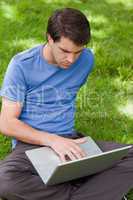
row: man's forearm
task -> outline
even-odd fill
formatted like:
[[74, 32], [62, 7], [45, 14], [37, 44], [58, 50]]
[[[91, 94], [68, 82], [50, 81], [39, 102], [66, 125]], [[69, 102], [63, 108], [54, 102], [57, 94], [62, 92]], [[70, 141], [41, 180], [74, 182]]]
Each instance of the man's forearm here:
[[53, 136], [47, 132], [43, 132], [31, 127], [31, 126], [28, 125], [16, 118], [12, 119], [11, 118], [10, 122], [8, 121], [4, 122], [4, 120], [0, 120], [0, 131], [5, 135], [12, 137], [14, 137], [19, 140], [27, 143], [39, 145], [48, 145], [51, 138]]

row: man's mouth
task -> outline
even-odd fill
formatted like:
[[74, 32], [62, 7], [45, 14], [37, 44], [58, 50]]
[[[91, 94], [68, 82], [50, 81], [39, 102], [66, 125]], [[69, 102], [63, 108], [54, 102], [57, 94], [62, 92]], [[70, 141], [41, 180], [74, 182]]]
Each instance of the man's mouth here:
[[72, 63], [65, 62], [61, 64], [65, 65], [63, 66], [70, 66]]

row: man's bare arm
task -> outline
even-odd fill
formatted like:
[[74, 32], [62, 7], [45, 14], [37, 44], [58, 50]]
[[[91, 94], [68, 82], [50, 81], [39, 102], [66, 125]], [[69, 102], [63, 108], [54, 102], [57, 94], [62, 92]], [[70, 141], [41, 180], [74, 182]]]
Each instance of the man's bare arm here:
[[3, 97], [2, 101], [2, 105], [0, 117], [0, 131], [5, 135], [12, 137], [14, 137], [19, 140], [28, 143], [38, 145], [46, 146], [50, 146], [60, 157], [62, 161], [65, 161], [65, 155], [69, 156], [71, 160], [77, 159], [85, 156], [85, 154], [81, 148], [79, 147], [78, 143], [82, 143], [86, 141], [86, 138], [77, 139], [75, 140], [61, 137], [55, 134], [51, 134], [47, 132], [40, 131], [32, 127], [18, 119], [20, 115], [22, 110], [22, 106], [21, 103], [11, 101]]
[[41, 131], [37, 130], [33, 128], [27, 124], [18, 119], [18, 118], [20, 115], [22, 110], [22, 106], [21, 103], [11, 101], [5, 98], [2, 98], [2, 105], [0, 117], [0, 131], [5, 135], [9, 136], [14, 137], [19, 140], [24, 142], [39, 145], [46, 145], [48, 137], [51, 135], [45, 132], [45, 138]]

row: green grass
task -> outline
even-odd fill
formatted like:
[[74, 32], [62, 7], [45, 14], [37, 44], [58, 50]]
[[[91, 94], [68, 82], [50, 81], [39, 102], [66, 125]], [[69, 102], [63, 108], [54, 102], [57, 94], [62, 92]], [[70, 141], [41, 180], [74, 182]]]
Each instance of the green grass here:
[[[90, 135], [95, 139], [110, 140], [125, 143], [133, 143], [133, 69], [132, 62], [133, 42], [132, 38], [133, 22], [133, 7], [132, 0], [81, 0], [72, 0], [74, 1], [66, 0], [65, 2], [60, 0], [37, 0], [39, 1], [31, 0], [1, 0], [0, 3], [0, 84], [1, 84], [9, 61], [14, 54], [39, 43], [43, 43], [45, 39], [44, 35], [49, 14], [55, 9], [65, 7], [72, 7], [77, 8], [84, 12], [90, 20], [92, 31], [92, 38], [91, 43], [87, 46], [93, 48], [95, 55], [95, 67], [85, 86], [80, 91], [77, 100], [76, 129]], [[0, 159], [4, 158], [10, 150], [10, 141], [7, 137], [0, 135]], [[129, 192], [129, 200], [133, 200], [133, 192]]]

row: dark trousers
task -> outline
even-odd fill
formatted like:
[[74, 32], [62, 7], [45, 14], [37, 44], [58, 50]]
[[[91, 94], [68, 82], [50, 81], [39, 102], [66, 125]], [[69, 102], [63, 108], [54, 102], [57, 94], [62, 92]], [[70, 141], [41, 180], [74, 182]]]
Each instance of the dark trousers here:
[[[11, 154], [7, 156], [5, 160], [0, 161], [0, 197], [5, 199], [12, 200], [121, 200], [124, 194], [126, 194], [129, 190], [129, 189], [133, 188], [133, 149], [130, 150], [128, 156], [120, 161], [113, 167], [95, 175], [85, 177], [59, 184], [51, 186], [45, 186], [45, 185], [26, 156], [24, 152], [29, 149], [38, 148], [38, 146], [24, 143], [19, 141], [16, 147]], [[124, 146], [126, 145], [109, 142], [103, 142], [99, 141], [97, 143], [103, 151], [105, 151]], [[81, 138], [81, 135], [77, 136]]]

